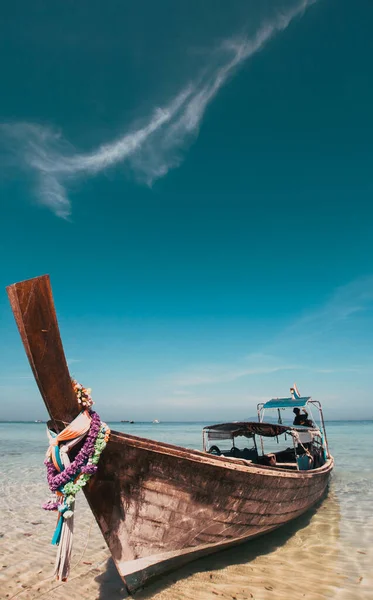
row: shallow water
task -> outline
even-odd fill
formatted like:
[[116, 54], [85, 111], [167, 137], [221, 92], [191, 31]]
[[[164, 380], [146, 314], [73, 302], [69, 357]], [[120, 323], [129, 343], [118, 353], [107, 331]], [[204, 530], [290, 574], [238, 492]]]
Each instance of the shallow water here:
[[[195, 562], [165, 577], [138, 594], [138, 598], [169, 600], [222, 597], [242, 599], [247, 598], [315, 599], [336, 598], [343, 600], [373, 600], [373, 466], [371, 458], [373, 431], [373, 422], [329, 422], [327, 426], [328, 440], [336, 465], [328, 497], [317, 509], [285, 527], [254, 541]], [[41, 510], [40, 505], [47, 494], [43, 461], [46, 448], [45, 424], [0, 423], [0, 598], [38, 598], [44, 595], [51, 599], [97, 598], [115, 600], [126, 596], [102, 537], [83, 496], [78, 501], [71, 577], [66, 585], [55, 582], [52, 577], [55, 550], [50, 544], [56, 517]], [[203, 423], [140, 423], [130, 424], [116, 423], [111, 425], [113, 429], [193, 448], [201, 448]]]

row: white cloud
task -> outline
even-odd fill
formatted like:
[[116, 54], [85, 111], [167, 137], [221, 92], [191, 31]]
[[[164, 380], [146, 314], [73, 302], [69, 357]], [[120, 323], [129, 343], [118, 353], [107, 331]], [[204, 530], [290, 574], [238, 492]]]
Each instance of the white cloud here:
[[72, 358], [68, 358], [66, 361], [68, 366], [81, 362], [81, 359]]
[[293, 371], [301, 368], [301, 366], [293, 363], [289, 365], [275, 357], [266, 355], [252, 354], [243, 359], [238, 360], [236, 364], [227, 365], [225, 364], [216, 364], [204, 365], [188, 369], [181, 373], [172, 374], [169, 379], [169, 383], [175, 386], [185, 387], [230, 382], [249, 376], [262, 375], [286, 370]]
[[179, 388], [178, 395], [185, 388], [214, 385], [219, 383], [232, 382], [245, 377], [251, 377], [289, 371], [290, 385], [300, 374], [308, 376], [313, 373], [326, 374], [347, 373], [366, 374], [372, 371], [371, 357], [367, 357], [367, 364], [351, 363], [351, 358], [354, 354], [353, 346], [342, 364], [340, 358], [335, 359], [331, 353], [327, 364], [321, 365], [319, 352], [315, 352], [315, 348], [321, 346], [325, 351], [334, 340], [334, 336], [329, 342], [328, 334], [332, 327], [342, 330], [346, 322], [362, 313], [373, 309], [373, 275], [357, 279], [336, 289], [330, 298], [319, 308], [301, 317], [262, 347], [261, 352], [252, 353], [245, 357], [238, 357], [232, 364], [220, 363], [187, 367], [181, 372], [170, 375], [166, 383]]
[[71, 207], [66, 191], [66, 187], [72, 179], [96, 174], [120, 163], [128, 161], [136, 177], [150, 185], [158, 178], [165, 176], [170, 169], [178, 166], [182, 159], [182, 152], [196, 137], [206, 109], [218, 92], [240, 65], [262, 49], [267, 42], [278, 32], [283, 31], [295, 17], [302, 14], [307, 7], [317, 0], [302, 0], [297, 2], [293, 8], [285, 13], [278, 12], [271, 21], [263, 25], [251, 39], [229, 39], [224, 42], [220, 50], [221, 57], [220, 64], [207, 69], [162, 108], [156, 109], [142, 127], [132, 128], [113, 142], [102, 145], [90, 153], [77, 153], [63, 138], [60, 133], [40, 125], [21, 123], [2, 126], [2, 133], [15, 142], [15, 149], [23, 167], [36, 175], [36, 190], [39, 202], [49, 207], [59, 217], [66, 218], [70, 215]]
[[369, 275], [352, 281], [345, 285], [338, 287], [324, 305], [302, 316], [298, 319], [288, 328], [283, 331], [273, 342], [270, 346], [271, 351], [275, 351], [275, 348], [280, 347], [285, 341], [294, 345], [301, 343], [305, 343], [309, 340], [321, 335], [326, 335], [329, 331], [335, 327], [341, 328], [353, 317], [358, 317], [360, 314], [373, 309], [373, 276]]
[[8, 380], [10, 379], [15, 381], [16, 380], [32, 380], [35, 378], [31, 375], [10, 375], [8, 376], [2, 376], [1, 375], [0, 380]]

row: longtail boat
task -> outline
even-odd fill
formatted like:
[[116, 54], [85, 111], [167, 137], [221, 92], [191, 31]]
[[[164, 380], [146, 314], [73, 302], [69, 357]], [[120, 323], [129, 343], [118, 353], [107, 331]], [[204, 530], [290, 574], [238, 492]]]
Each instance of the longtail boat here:
[[[292, 388], [290, 398], [272, 400], [258, 406], [258, 422], [225, 423], [203, 428], [203, 451], [193, 450], [113, 431], [99, 462], [97, 471], [83, 490], [109, 548], [119, 573], [130, 592], [142, 587], [152, 578], [197, 558], [238, 544], [273, 530], [289, 522], [314, 506], [325, 494], [334, 462], [329, 453], [321, 407], [309, 397], [301, 397], [296, 388]], [[74, 392], [62, 345], [48, 276], [42, 276], [11, 285], [7, 289], [12, 308], [30, 365], [51, 419], [48, 426], [59, 433], [74, 420], [81, 410]], [[289, 408], [300, 414], [316, 407], [319, 411], [320, 425], [309, 419], [300, 420], [298, 425], [287, 425], [282, 422], [282, 411]], [[278, 422], [264, 422], [264, 413], [270, 409], [278, 412]], [[288, 440], [291, 446], [279, 451], [273, 450], [273, 444], [281, 438]], [[243, 441], [244, 449], [238, 446]]]

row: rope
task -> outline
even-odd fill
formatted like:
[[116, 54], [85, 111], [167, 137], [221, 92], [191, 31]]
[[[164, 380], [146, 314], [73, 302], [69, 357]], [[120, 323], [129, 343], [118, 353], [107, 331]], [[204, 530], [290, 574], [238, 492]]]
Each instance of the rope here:
[[289, 433], [295, 438], [298, 444], [299, 445], [300, 445], [308, 456], [312, 458], [312, 456], [308, 449], [304, 446], [300, 440], [300, 439], [299, 435], [297, 431], [290, 431]]
[[71, 569], [71, 572], [78, 566], [82, 559], [84, 555], [87, 548], [91, 532], [92, 526], [94, 521], [94, 517], [92, 514], [90, 526], [88, 531], [87, 540], [85, 546], [81, 555], [79, 559]]
[[[40, 586], [43, 583], [53, 578], [53, 575], [49, 575], [48, 577], [39, 581], [35, 584], [22, 589], [17, 592], [7, 600], [12, 600], [26, 591], [34, 590], [36, 586]], [[81, 561], [86, 551], [88, 545], [91, 532], [94, 520], [94, 516], [92, 514], [90, 525], [88, 532], [87, 539], [85, 546], [78, 560], [71, 569], [71, 572], [74, 571]], [[62, 586], [65, 582], [61, 582], [61, 583], [46, 591], [42, 593], [39, 597]], [[76, 576], [79, 577], [85, 575], [90, 572], [92, 569], [97, 567], [93, 567], [86, 572], [87, 573], [82, 573]], [[75, 579], [75, 577], [69, 580], [71, 581]]]
[[[96, 568], [102, 565], [107, 559], [105, 557], [105, 560], [98, 564], [93, 566], [84, 573], [82, 573], [71, 578], [70, 581], [74, 581], [74, 580], [86, 575], [91, 571]], [[64, 585], [64, 583], [62, 582], [39, 595], [39, 598]], [[7, 599], [10, 600], [12, 599]]]

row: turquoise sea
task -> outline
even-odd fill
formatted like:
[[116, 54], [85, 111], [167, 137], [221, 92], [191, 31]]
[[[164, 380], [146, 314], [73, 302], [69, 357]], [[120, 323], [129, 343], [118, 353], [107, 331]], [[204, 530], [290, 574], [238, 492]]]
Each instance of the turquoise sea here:
[[[328, 496], [317, 510], [286, 527], [245, 546], [244, 550], [232, 550], [194, 564], [191, 571], [174, 574], [172, 588], [169, 583], [147, 590], [147, 597], [162, 598], [190, 598], [198, 589], [200, 572], [210, 568], [214, 576], [218, 573], [226, 588], [239, 581], [241, 587], [256, 598], [277, 597], [272, 593], [277, 590], [278, 597], [285, 598], [295, 584], [297, 571], [301, 569], [302, 593], [293, 598], [320, 598], [373, 599], [373, 421], [347, 421], [326, 423], [330, 450], [335, 459], [335, 468]], [[19, 588], [22, 599], [38, 597], [34, 582], [35, 572], [40, 571], [46, 579], [38, 592], [44, 592], [50, 586], [49, 598], [62, 598], [60, 587], [52, 590], [53, 582], [45, 571], [47, 562], [50, 568], [55, 553], [48, 543], [54, 527], [54, 519], [39, 508], [47, 493], [43, 463], [47, 443], [44, 423], [0, 423], [0, 598], [12, 598]], [[76, 576], [87, 580], [87, 591], [79, 597], [88, 598], [124, 598], [120, 581], [116, 576], [99, 532], [92, 520], [83, 497], [80, 501], [81, 518], [77, 517], [75, 550], [78, 554], [89, 528], [95, 530], [90, 534], [100, 547], [100, 562], [97, 567], [102, 575], [80, 572], [85, 563], [96, 564], [92, 558], [94, 550], [88, 543], [84, 561], [78, 565]], [[208, 423], [109, 423], [112, 429], [191, 448], [202, 449], [202, 427]], [[272, 583], [266, 586], [263, 571]], [[271, 570], [276, 573], [275, 584], [271, 578]], [[262, 587], [257, 579], [259, 573], [264, 583]], [[208, 588], [201, 587], [201, 599]], [[205, 585], [211, 585], [212, 577]], [[28, 544], [28, 554], [24, 552]]]

